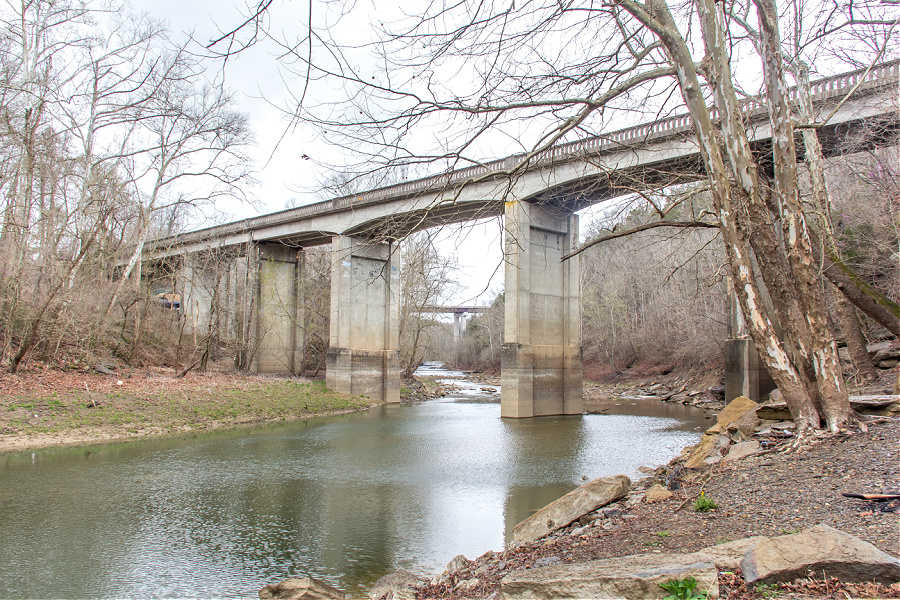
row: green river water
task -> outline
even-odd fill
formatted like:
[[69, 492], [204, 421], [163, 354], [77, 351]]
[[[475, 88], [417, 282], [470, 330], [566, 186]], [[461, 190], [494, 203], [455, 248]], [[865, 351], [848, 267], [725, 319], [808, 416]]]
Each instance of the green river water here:
[[280, 426], [200, 435], [188, 438], [39, 451], [0, 456], [0, 598], [183, 598], [256, 597], [258, 588], [289, 576], [310, 574], [360, 597], [377, 578], [400, 567], [422, 574], [439, 572], [456, 553], [474, 558], [488, 550], [501, 549], [513, 526], [537, 509], [590, 478], [622, 473], [638, 478], [637, 466], [664, 464], [684, 446], [695, 442], [706, 423], [701, 411], [651, 400], [624, 401], [609, 414], [515, 420], [499, 419], [499, 396], [479, 392], [479, 386], [460, 382], [464, 389], [450, 397], [420, 403], [377, 407], [366, 412]]

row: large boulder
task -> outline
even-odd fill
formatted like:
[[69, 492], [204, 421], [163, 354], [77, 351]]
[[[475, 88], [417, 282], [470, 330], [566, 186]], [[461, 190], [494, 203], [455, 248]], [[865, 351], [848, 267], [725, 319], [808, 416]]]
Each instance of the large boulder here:
[[760, 542], [748, 550], [740, 564], [747, 583], [757, 582], [764, 583], [791, 581], [796, 578], [806, 576], [808, 572], [835, 577], [846, 583], [858, 583], [874, 581], [886, 584], [892, 584], [900, 581], [900, 560], [883, 552], [871, 544], [839, 530], [820, 524], [796, 534], [775, 537]]
[[372, 600], [415, 600], [416, 596], [415, 587], [419, 580], [415, 575], [403, 569], [398, 570], [382, 577], [377, 581], [369, 592], [368, 597]]
[[572, 491], [541, 509], [517, 525], [513, 532], [513, 539], [517, 542], [534, 541], [560, 528], [567, 526], [581, 517], [623, 497], [628, 493], [631, 487], [631, 480], [623, 474], [611, 477], [595, 479]]
[[556, 565], [511, 573], [501, 580], [500, 598], [511, 599], [539, 598], [546, 599], [562, 598], [647, 599], [665, 598], [671, 594], [659, 585], [675, 579], [694, 577], [698, 582], [697, 593], [709, 593], [709, 598], [717, 598], [719, 592], [716, 566], [711, 562], [696, 561], [691, 555], [652, 554], [619, 557], [574, 564]]
[[279, 583], [267, 585], [259, 591], [259, 600], [344, 600], [345, 596], [341, 590], [309, 577], [303, 578], [289, 578]]
[[685, 468], [698, 468], [708, 464], [707, 459], [711, 458], [714, 452], [722, 448], [720, 436], [725, 437], [730, 426], [734, 424], [750, 412], [755, 412], [759, 405], [745, 396], [739, 396], [728, 403], [718, 416], [716, 424], [707, 429], [699, 444], [692, 451], [685, 463]]

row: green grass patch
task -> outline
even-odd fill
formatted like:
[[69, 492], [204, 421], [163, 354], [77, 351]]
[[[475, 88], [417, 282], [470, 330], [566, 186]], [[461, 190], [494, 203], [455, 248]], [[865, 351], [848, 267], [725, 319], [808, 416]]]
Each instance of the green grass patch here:
[[234, 383], [196, 386], [174, 385], [167, 388], [165, 381], [154, 387], [131, 390], [127, 388], [108, 393], [91, 393], [75, 389], [56, 392], [43, 398], [0, 397], [0, 432], [29, 434], [54, 433], [102, 428], [134, 432], [146, 427], [174, 431], [187, 425], [193, 429], [207, 427], [213, 422], [224, 425], [255, 422], [296, 420], [334, 412], [360, 409], [372, 405], [371, 401], [358, 396], [351, 396], [328, 391], [322, 381], [307, 382], [288, 379], [268, 379], [249, 377]]

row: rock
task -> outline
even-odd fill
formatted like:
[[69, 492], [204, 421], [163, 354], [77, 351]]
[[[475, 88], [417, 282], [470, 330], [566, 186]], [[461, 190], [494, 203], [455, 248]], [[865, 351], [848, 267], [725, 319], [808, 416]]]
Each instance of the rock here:
[[716, 545], [701, 550], [687, 555], [692, 557], [699, 562], [711, 562], [720, 570], [733, 570], [738, 568], [746, 552], [760, 542], [769, 539], [763, 536], [754, 536], [752, 537]]
[[471, 562], [463, 555], [457, 555], [447, 564], [446, 571], [451, 574], [455, 574], [465, 569], [469, 568]]
[[668, 490], [660, 484], [655, 484], [645, 492], [645, 498], [648, 503], [663, 501], [667, 500], [674, 495]]
[[734, 460], [739, 460], [755, 454], [760, 451], [760, 445], [759, 441], [746, 441], [733, 445], [723, 459], [723, 462]]
[[891, 369], [900, 364], [900, 359], [892, 358], [890, 359], [885, 359], [878, 361], [874, 363], [877, 367], [884, 369]]
[[641, 503], [644, 497], [644, 493], [631, 493], [621, 504], [626, 508], [631, 507]]
[[748, 583], [786, 582], [806, 575], [808, 571], [839, 578], [842, 582], [855, 583], [874, 581], [890, 585], [900, 580], [900, 560], [881, 551], [871, 544], [853, 536], [825, 525], [820, 524], [796, 534], [775, 537], [761, 542], [748, 550], [741, 562], [741, 568]]
[[264, 600], [342, 600], [346, 597], [342, 591], [329, 585], [309, 577], [303, 578], [289, 578], [279, 583], [266, 585], [259, 592], [259, 599]]
[[[728, 427], [743, 417], [749, 412], [754, 411], [760, 406], [745, 396], [739, 396], [728, 403], [718, 416], [716, 423], [706, 431], [700, 442], [689, 455], [685, 464], [685, 468], [698, 468], [704, 465], [706, 460], [711, 457], [717, 449], [722, 450], [722, 441], [718, 439], [721, 434], [727, 433]], [[723, 436], [729, 441], [727, 436]]]
[[398, 570], [382, 577], [377, 581], [369, 592], [368, 597], [372, 600], [415, 600], [416, 596], [416, 586], [419, 582], [418, 578], [410, 572], [403, 569]]
[[746, 413], [732, 424], [728, 427], [728, 431], [737, 431], [739, 441], [746, 441], [751, 440], [756, 429], [760, 425], [761, 420], [757, 415], [757, 410], [754, 409]]
[[877, 351], [872, 357], [873, 363], [892, 360], [896, 360], [900, 359], [900, 346], [893, 348], [889, 347]]
[[640, 466], [636, 469], [640, 472], [646, 474], [655, 473], [656, 469], [654, 468], [644, 466]]
[[697, 468], [709, 463], [705, 461], [715, 456], [717, 459], [721, 457], [720, 451], [723, 451], [724, 447], [730, 444], [730, 439], [726, 436], [715, 434], [705, 434], [701, 439], [700, 443], [691, 451], [685, 463], [685, 468]]
[[507, 599], [526, 598], [604, 598], [641, 599], [664, 598], [670, 594], [658, 585], [674, 579], [681, 579], [691, 576], [698, 580], [697, 592], [709, 592], [709, 598], [718, 598], [718, 586], [716, 566], [711, 562], [698, 562], [688, 555], [651, 554], [619, 557], [580, 563], [557, 565], [510, 573], [501, 580], [501, 598]]
[[106, 365], [101, 363], [98, 364], [93, 368], [98, 372], [102, 374], [114, 376], [117, 374], [113, 370]]
[[469, 592], [474, 590], [481, 586], [481, 581], [476, 578], [471, 579], [458, 582], [454, 589], [458, 591], [465, 592]]
[[737, 422], [738, 420], [749, 412], [755, 411], [760, 405], [744, 396], [740, 396], [735, 398], [725, 406], [725, 408], [718, 414], [716, 424], [706, 430], [706, 434], [718, 434], [725, 433], [730, 425]]
[[533, 567], [538, 568], [550, 566], [560, 562], [561, 559], [557, 556], [539, 557], [534, 563]]
[[605, 517], [601, 512], [597, 512], [582, 516], [579, 518], [578, 523], [584, 527], [590, 526], [594, 525], [596, 521], [604, 519]]
[[612, 477], [595, 479], [572, 491], [538, 511], [517, 525], [513, 532], [513, 540], [519, 542], [536, 540], [577, 520], [581, 517], [625, 496], [631, 488], [631, 480], [623, 474]]

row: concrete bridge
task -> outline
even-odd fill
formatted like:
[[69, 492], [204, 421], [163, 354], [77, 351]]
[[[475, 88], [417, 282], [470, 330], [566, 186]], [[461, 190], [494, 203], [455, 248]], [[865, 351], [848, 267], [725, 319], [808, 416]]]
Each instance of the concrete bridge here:
[[[505, 336], [502, 355], [502, 417], [521, 417], [582, 413], [581, 313], [578, 257], [561, 262], [561, 257], [578, 247], [578, 210], [634, 191], [701, 179], [704, 175], [689, 116], [681, 115], [557, 146], [533, 156], [519, 155], [426, 178], [157, 240], [145, 252], [145, 259], [158, 264], [177, 257], [177, 272], [188, 322], [197, 332], [225, 327], [244, 342], [240, 364], [256, 372], [293, 373], [299, 370], [304, 328], [304, 248], [332, 244], [330, 332], [325, 384], [334, 391], [365, 395], [388, 402], [399, 402], [399, 281], [398, 240], [416, 231], [443, 225], [503, 215], [505, 232]], [[823, 115], [837, 110], [820, 134], [826, 153], [839, 154], [846, 131], [897, 130], [898, 62], [877, 66], [867, 76], [860, 70], [812, 83], [813, 97]], [[745, 348], [733, 361], [732, 387], [753, 394], [758, 387], [752, 349]], [[752, 142], [763, 150], [770, 136], [766, 106], [750, 101], [743, 106]], [[848, 101], [837, 105], [857, 83], [858, 87]]]
[[464, 332], [467, 319], [466, 315], [478, 314], [486, 312], [491, 307], [485, 306], [476, 306], [454, 305], [452, 306], [426, 306], [419, 312], [435, 314], [452, 314], [454, 318], [453, 331], [455, 341], [461, 339]]

